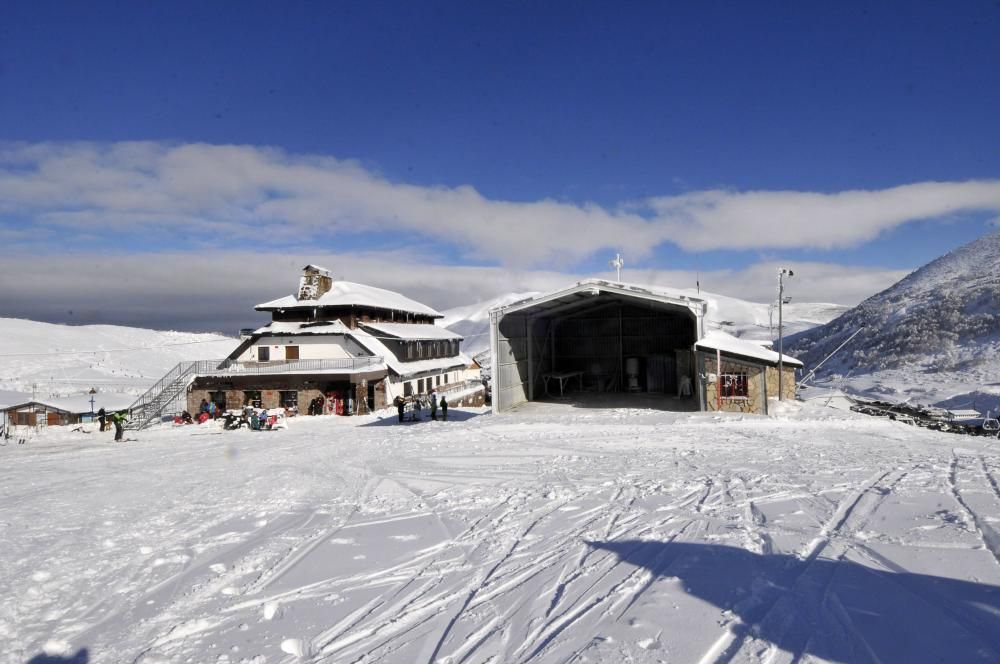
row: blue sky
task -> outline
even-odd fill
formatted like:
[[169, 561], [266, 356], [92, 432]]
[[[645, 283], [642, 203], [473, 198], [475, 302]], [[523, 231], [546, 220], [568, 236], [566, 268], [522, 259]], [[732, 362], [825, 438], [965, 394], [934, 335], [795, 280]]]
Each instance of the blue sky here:
[[[410, 292], [414, 269], [435, 282], [431, 305], [445, 308], [502, 292], [607, 272], [607, 260], [620, 248], [630, 269], [687, 287], [697, 269], [708, 289], [754, 299], [767, 299], [769, 265], [800, 264], [802, 297], [854, 303], [936, 256], [990, 231], [1000, 213], [1000, 3], [803, 3], [129, 3], [7, 2], [0, 11], [0, 240], [24, 265], [64, 265], [99, 255], [98, 268], [116, 270], [113, 258], [190, 264], [187, 277], [252, 251], [282, 264], [309, 257], [352, 266], [351, 277]], [[66, 307], [50, 292], [24, 293], [2, 280], [0, 304], [15, 313], [55, 320]], [[268, 276], [257, 302], [293, 289], [295, 270]], [[480, 290], [452, 287], [458, 266], [490, 271]], [[846, 287], [837, 270], [872, 277]], [[104, 321], [127, 320], [104, 307]], [[78, 282], [95, 278], [80, 268]]]

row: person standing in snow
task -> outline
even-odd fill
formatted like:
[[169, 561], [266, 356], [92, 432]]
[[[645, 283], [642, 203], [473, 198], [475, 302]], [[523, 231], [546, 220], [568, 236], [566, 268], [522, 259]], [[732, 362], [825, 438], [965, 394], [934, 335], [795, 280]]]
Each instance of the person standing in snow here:
[[436, 392], [432, 387], [430, 394], [430, 405], [431, 419], [435, 421], [437, 420], [437, 410], [438, 406]]
[[421, 402], [419, 396], [414, 398], [413, 407], [413, 416], [414, 420], [420, 420]]
[[99, 409], [98, 413], [99, 431], [103, 433], [106, 429], [107, 421], [106, 415], [106, 411], [103, 407]]
[[448, 403], [446, 397], [442, 395], [440, 405], [442, 412], [442, 420], [447, 422]]
[[399, 423], [402, 423], [404, 418], [405, 402], [401, 396], [397, 396], [394, 400], [394, 402], [397, 408], [398, 415], [398, 419]]
[[114, 440], [117, 442], [122, 442], [123, 436], [123, 425], [128, 416], [127, 411], [123, 410], [115, 413], [112, 417], [112, 421], [115, 429], [115, 435]]

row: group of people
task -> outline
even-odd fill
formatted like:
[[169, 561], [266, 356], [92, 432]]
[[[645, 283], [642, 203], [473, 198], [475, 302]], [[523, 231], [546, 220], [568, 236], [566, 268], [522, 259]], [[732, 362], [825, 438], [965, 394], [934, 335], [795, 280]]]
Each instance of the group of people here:
[[128, 409], [115, 412], [109, 416], [104, 408], [100, 408], [98, 412], [99, 431], [103, 432], [108, 429], [109, 423], [114, 426], [115, 432], [114, 441], [119, 442], [123, 441], [124, 425], [130, 415]]
[[203, 399], [200, 403], [198, 420], [200, 424], [210, 419], [216, 419], [222, 415], [224, 409], [217, 404], [214, 400], [210, 401]]
[[[429, 406], [431, 419], [435, 421], [438, 419], [437, 415], [439, 406], [442, 414], [442, 420], [447, 421], [448, 402], [446, 396], [441, 396], [439, 400], [435, 389], [427, 396], [427, 405]], [[397, 396], [394, 401], [398, 414], [399, 422], [404, 422], [404, 413], [406, 409], [407, 400], [401, 396]], [[423, 405], [421, 396], [417, 396], [412, 399], [413, 409], [413, 420], [421, 420], [420, 415]]]

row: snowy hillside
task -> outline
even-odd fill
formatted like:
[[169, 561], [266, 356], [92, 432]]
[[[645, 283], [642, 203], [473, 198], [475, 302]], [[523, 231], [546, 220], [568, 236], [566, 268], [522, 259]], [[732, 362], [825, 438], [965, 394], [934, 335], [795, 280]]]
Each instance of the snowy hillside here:
[[485, 301], [453, 308], [443, 311], [444, 318], [437, 321], [437, 325], [441, 325], [463, 336], [464, 340], [461, 346], [464, 353], [473, 356], [489, 348], [489, 311], [493, 308], [510, 304], [517, 301], [533, 297], [540, 293], [533, 292], [510, 293]]
[[[688, 289], [679, 289], [678, 292], [707, 300], [709, 308], [706, 320], [708, 329], [721, 329], [735, 336], [752, 340], [766, 341], [777, 335], [778, 313], [775, 309], [769, 319], [769, 306], [765, 303], [750, 302], [726, 296]], [[489, 309], [538, 295], [533, 292], [507, 294], [488, 301], [451, 309], [444, 311], [445, 318], [437, 322], [466, 337], [462, 345], [463, 351], [471, 355], [489, 349]], [[786, 336], [826, 323], [843, 313], [849, 307], [825, 303], [793, 303], [783, 306], [784, 326]]]
[[235, 348], [238, 340], [220, 335], [161, 331], [106, 325], [74, 326], [50, 324], [20, 319], [0, 318], [0, 336], [4, 341], [3, 360], [0, 364], [0, 390], [31, 393], [34, 384], [37, 396], [63, 396], [86, 393], [93, 387], [99, 393], [140, 394], [179, 362], [187, 360], [223, 358]]
[[995, 439], [960, 437], [875, 418], [790, 403], [779, 417], [582, 409], [563, 404], [532, 404], [510, 416], [454, 408], [447, 422], [396, 424], [396, 417], [293, 417], [286, 431], [224, 431], [211, 425], [144, 430], [137, 442], [111, 443], [110, 435], [52, 427], [23, 444], [0, 447], [0, 531], [4, 544], [0, 591], [0, 661], [165, 664], [174, 662], [431, 664], [684, 663], [891, 663], [1000, 661], [1000, 545], [995, 518], [1000, 512], [1000, 460]]
[[836, 381], [850, 373], [843, 386], [874, 395], [921, 403], [996, 410], [1000, 404], [1000, 232], [995, 232], [943, 256], [930, 263], [826, 325], [786, 340], [786, 349], [810, 366], [818, 363], [860, 327], [865, 330], [819, 370], [820, 379]]

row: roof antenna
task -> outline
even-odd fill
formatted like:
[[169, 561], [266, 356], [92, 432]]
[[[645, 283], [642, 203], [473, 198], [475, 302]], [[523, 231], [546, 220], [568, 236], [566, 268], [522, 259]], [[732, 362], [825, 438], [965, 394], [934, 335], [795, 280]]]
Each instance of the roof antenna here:
[[609, 262], [610, 267], [615, 268], [617, 273], [617, 282], [621, 283], [621, 269], [624, 265], [624, 261], [620, 254], [616, 252], [616, 256], [613, 260]]

